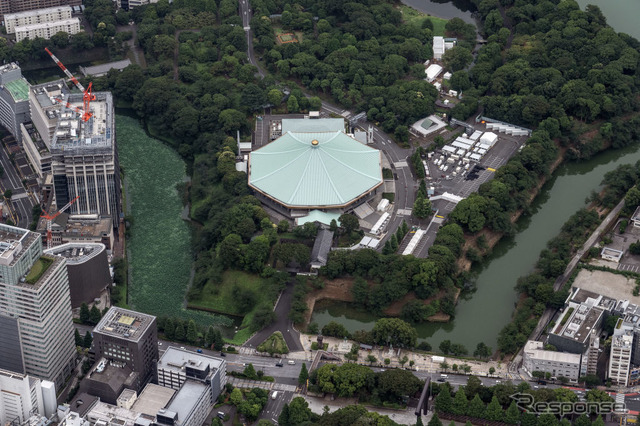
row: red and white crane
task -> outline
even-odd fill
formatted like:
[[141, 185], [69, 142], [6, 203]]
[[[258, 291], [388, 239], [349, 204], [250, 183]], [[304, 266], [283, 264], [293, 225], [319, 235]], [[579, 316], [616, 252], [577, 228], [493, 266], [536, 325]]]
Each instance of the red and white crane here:
[[61, 99], [57, 98], [54, 100], [72, 109], [81, 114], [82, 120], [85, 122], [89, 120], [93, 115], [90, 111], [90, 102], [95, 100], [96, 98], [92, 91], [92, 85], [91, 81], [86, 89], [84, 87], [52, 52], [47, 47], [45, 49], [52, 59], [83, 94], [83, 110], [76, 107], [70, 106], [70, 104]]
[[58, 216], [66, 210], [80, 198], [80, 196], [78, 196], [72, 200], [63, 207], [53, 214], [43, 213], [40, 217], [47, 219], [47, 249], [52, 248], [52, 221]]

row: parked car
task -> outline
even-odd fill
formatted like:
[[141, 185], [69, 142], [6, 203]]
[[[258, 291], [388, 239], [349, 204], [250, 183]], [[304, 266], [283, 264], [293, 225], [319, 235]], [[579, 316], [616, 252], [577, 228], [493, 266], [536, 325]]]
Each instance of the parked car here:
[[283, 363], [281, 362], [279, 362], [275, 364], [277, 368], [278, 367], [283, 367]]
[[222, 357], [226, 357], [226, 354], [224, 352], [220, 352], [220, 356]]
[[197, 349], [197, 353], [203, 353], [202, 349]]

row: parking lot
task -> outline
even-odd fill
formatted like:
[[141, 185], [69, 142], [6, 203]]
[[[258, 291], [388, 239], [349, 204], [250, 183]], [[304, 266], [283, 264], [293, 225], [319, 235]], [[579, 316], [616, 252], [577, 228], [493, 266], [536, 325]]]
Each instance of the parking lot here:
[[[528, 138], [523, 136], [517, 137], [500, 133], [495, 133], [499, 136], [497, 141], [478, 162], [466, 159], [452, 160], [457, 157], [444, 154], [441, 150], [437, 150], [433, 156], [426, 162], [429, 170], [427, 184], [433, 187], [436, 195], [447, 192], [465, 198], [477, 191], [481, 184], [491, 179], [498, 168], [506, 164], [509, 159], [513, 156]], [[444, 215], [455, 207], [455, 203], [439, 200], [437, 207]], [[451, 166], [444, 171], [434, 162], [443, 157]], [[484, 131], [484, 125], [478, 125], [476, 129]]]

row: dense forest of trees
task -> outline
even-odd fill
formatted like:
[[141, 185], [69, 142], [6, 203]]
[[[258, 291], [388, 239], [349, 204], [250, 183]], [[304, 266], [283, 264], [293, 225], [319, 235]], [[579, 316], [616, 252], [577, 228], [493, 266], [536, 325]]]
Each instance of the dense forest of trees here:
[[[195, 235], [196, 270], [192, 296], [210, 282], [218, 282], [224, 268], [236, 268], [273, 277], [273, 269], [265, 266], [269, 259], [283, 266], [290, 262], [305, 263], [309, 254], [309, 242], [317, 231], [310, 226], [292, 230], [299, 240], [294, 244], [280, 244], [280, 236], [289, 230], [271, 223], [257, 199], [250, 195], [245, 173], [235, 170], [236, 132], [248, 139], [254, 114], [269, 104], [282, 111], [299, 112], [319, 108], [321, 95], [349, 109], [366, 111], [368, 118], [401, 141], [406, 141], [408, 124], [435, 111], [436, 90], [424, 80], [424, 60], [432, 57], [432, 23], [428, 18], [407, 23], [390, 0], [333, 1], [289, 0], [252, 0], [255, 46], [271, 74], [261, 79], [246, 57], [246, 39], [236, 0], [165, 0], [131, 11], [115, 11], [111, 0], [86, 0], [86, 15], [95, 35], [66, 39], [62, 34], [51, 41], [55, 47], [109, 46], [113, 34], [121, 44], [125, 37], [115, 33], [116, 26], [136, 21], [138, 45], [144, 50], [148, 67], [144, 70], [136, 65], [93, 79], [95, 90], [112, 90], [120, 106], [131, 106], [147, 125], [150, 132], [168, 142], [187, 162], [192, 179], [190, 189], [191, 217], [202, 225]], [[483, 19], [483, 32], [488, 41], [471, 65], [476, 30], [457, 18], [447, 22], [446, 33], [459, 39], [458, 46], [447, 52], [443, 61], [453, 73], [451, 87], [464, 93], [462, 101], [451, 111], [454, 117], [465, 119], [483, 108], [485, 115], [536, 129], [523, 149], [474, 194], [459, 203], [450, 215], [451, 223], [441, 228], [426, 260], [395, 255], [391, 240], [383, 255], [370, 250], [332, 253], [322, 274], [329, 278], [351, 275], [357, 278], [353, 293], [357, 303], [377, 313], [411, 291], [421, 299], [439, 296], [432, 303], [412, 302], [402, 310], [403, 319], [420, 322], [437, 312], [454, 314], [454, 294], [464, 281], [456, 269], [465, 233], [475, 234], [485, 227], [506, 234], [514, 231], [510, 216], [518, 209], [526, 209], [533, 191], [564, 147], [568, 158], [583, 159], [608, 146], [616, 148], [640, 141], [639, 90], [640, 84], [639, 41], [610, 29], [597, 6], [581, 12], [575, 0], [474, 0]], [[566, 262], [567, 249], [564, 236], [551, 244], [539, 263], [540, 277], [518, 286], [533, 298], [532, 312], [557, 302], [559, 296], [548, 294], [548, 283]], [[26, 60], [45, 57], [43, 39], [19, 43], [10, 50], [0, 38], [0, 59]], [[275, 31], [293, 32], [298, 42], [277, 44]], [[589, 229], [596, 218], [582, 211], [580, 232]], [[299, 85], [319, 96], [308, 98]], [[576, 245], [581, 236], [565, 235]], [[532, 315], [521, 314], [529, 324]]]

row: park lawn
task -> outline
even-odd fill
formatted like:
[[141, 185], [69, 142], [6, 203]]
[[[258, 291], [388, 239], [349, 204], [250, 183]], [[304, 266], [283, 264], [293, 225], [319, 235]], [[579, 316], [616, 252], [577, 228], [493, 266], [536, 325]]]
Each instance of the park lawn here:
[[445, 36], [445, 26], [448, 20], [432, 16], [418, 11], [408, 6], [403, 5], [399, 7], [403, 17], [404, 22], [411, 24], [415, 22], [420, 25], [425, 18], [431, 19], [434, 27], [433, 34], [435, 36]]
[[[223, 273], [222, 283], [212, 283], [210, 280], [204, 287], [199, 298], [190, 300], [189, 305], [213, 310], [217, 312], [234, 315], [243, 315], [238, 310], [233, 295], [233, 289], [236, 284], [241, 288], [252, 290], [256, 298], [255, 308], [262, 304], [268, 304], [274, 302], [269, 299], [269, 294], [265, 290], [266, 282], [259, 276], [240, 271], [228, 270]], [[245, 321], [247, 316], [252, 312], [245, 314]]]

